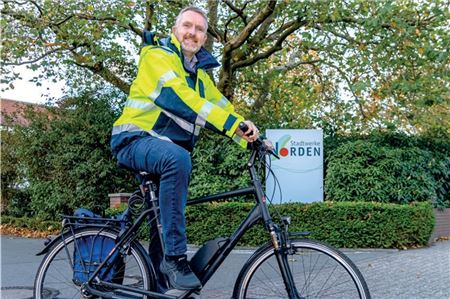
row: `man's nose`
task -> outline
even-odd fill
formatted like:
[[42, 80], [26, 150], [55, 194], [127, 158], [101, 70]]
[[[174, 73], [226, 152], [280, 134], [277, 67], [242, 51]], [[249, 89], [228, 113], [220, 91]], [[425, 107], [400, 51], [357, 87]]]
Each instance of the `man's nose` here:
[[196, 34], [196, 30], [195, 26], [191, 26], [188, 30], [188, 33], [191, 35], [195, 35]]

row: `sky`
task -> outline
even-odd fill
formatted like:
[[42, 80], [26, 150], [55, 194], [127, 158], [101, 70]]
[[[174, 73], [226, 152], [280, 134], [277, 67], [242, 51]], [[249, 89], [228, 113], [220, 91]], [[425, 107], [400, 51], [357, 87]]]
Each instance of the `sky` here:
[[[63, 89], [65, 85], [64, 82], [59, 82], [55, 83], [48, 81], [41, 82], [42, 86], [38, 86], [34, 83], [28, 81], [38, 74], [28, 69], [27, 70], [25, 66], [15, 67], [15, 71], [20, 73], [23, 78], [22, 80], [17, 80], [12, 83], [14, 85], [14, 89], [10, 89], [5, 91], [1, 91], [1, 98], [11, 99], [14, 100], [42, 104], [46, 102], [48, 97], [53, 97], [58, 98], [63, 96]], [[5, 88], [7, 85], [1, 83], [1, 89]]]

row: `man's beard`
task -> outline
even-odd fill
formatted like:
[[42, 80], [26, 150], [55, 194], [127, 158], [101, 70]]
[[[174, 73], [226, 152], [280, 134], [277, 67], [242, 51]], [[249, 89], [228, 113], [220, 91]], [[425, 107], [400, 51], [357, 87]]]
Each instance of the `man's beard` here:
[[181, 45], [183, 50], [194, 54], [198, 52], [199, 51], [201, 47], [199, 46], [193, 46], [186, 44], [188, 43], [182, 42]]

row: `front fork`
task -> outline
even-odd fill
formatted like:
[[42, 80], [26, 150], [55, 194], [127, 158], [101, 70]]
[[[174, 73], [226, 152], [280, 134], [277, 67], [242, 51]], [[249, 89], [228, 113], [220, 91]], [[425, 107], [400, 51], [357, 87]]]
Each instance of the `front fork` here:
[[286, 289], [288, 295], [290, 299], [302, 299], [299, 294], [294, 281], [292, 272], [290, 265], [289, 267], [288, 254], [291, 249], [291, 245], [289, 239], [288, 226], [290, 223], [290, 219], [287, 217], [282, 217], [283, 231], [282, 231], [274, 224], [269, 227], [270, 232], [272, 241], [274, 248], [275, 254]]

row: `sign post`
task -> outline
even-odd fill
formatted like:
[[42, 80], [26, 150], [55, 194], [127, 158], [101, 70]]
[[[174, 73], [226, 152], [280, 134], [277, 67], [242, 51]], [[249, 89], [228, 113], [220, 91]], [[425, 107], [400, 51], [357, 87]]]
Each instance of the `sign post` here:
[[319, 201], [323, 201], [323, 134], [322, 130], [291, 129], [268, 129], [266, 133], [267, 138], [273, 142], [275, 148], [275, 152], [281, 157], [280, 161], [273, 157], [269, 157], [272, 168], [277, 178], [276, 183], [272, 175], [268, 175], [266, 182], [266, 195], [271, 198], [274, 203], [302, 202], [307, 203]]

